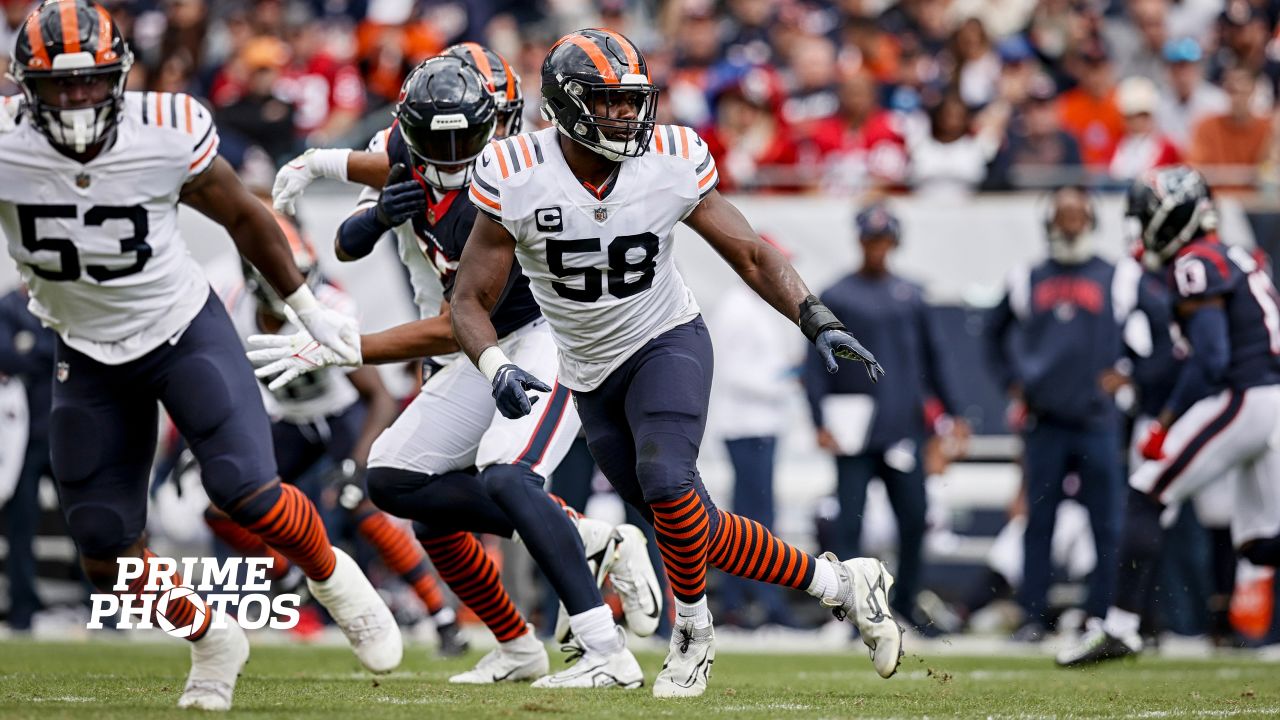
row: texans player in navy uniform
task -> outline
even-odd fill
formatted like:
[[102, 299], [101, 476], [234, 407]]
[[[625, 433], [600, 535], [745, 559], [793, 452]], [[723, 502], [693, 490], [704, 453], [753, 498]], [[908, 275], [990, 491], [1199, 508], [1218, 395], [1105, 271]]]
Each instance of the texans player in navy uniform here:
[[1163, 270], [1173, 297], [1175, 319], [1191, 348], [1167, 400], [1140, 447], [1144, 462], [1132, 472], [1124, 535], [1119, 554], [1120, 574], [1115, 602], [1102, 623], [1094, 623], [1078, 645], [1062, 652], [1057, 659], [1061, 666], [1085, 665], [1140, 653], [1143, 643], [1137, 630], [1163, 537], [1162, 513], [1231, 473], [1236, 498], [1231, 531], [1240, 556], [1258, 565], [1280, 565], [1280, 447], [1276, 418], [1280, 416], [1280, 302], [1270, 277], [1246, 249], [1221, 244], [1216, 233], [1216, 216], [1205, 179], [1195, 170], [1180, 166], [1148, 172], [1130, 189], [1126, 214], [1141, 235], [1144, 265]]

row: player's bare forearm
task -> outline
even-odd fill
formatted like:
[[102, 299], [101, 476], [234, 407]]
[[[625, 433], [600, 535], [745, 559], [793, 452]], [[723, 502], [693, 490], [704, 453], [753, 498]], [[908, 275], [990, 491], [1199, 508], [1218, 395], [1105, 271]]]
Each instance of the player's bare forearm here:
[[348, 378], [356, 389], [364, 403], [366, 412], [360, 434], [353, 446], [350, 457], [362, 466], [366, 464], [373, 442], [396, 419], [397, 409], [395, 400], [383, 383], [377, 369], [364, 365], [348, 374]]
[[376, 333], [361, 335], [361, 348], [364, 364], [381, 364], [405, 361], [445, 354], [457, 351], [459, 347], [453, 335], [449, 313], [440, 316], [409, 322]]
[[507, 283], [514, 257], [515, 240], [505, 228], [484, 213], [477, 213], [476, 219], [460, 259], [451, 306], [453, 335], [458, 344], [473, 362], [477, 362], [481, 353], [486, 349], [497, 344], [497, 335], [489, 314], [500, 300]]
[[349, 154], [347, 161], [347, 168], [348, 180], [353, 183], [359, 183], [379, 190], [384, 186], [390, 170], [390, 164], [389, 159], [385, 152], [359, 151], [354, 151]]
[[739, 210], [714, 189], [689, 215], [684, 222], [708, 242], [758, 295], [794, 323], [799, 320], [802, 304], [811, 292], [794, 268], [778, 250], [762, 240]]
[[241, 255], [259, 270], [281, 297], [287, 297], [302, 285], [303, 277], [295, 265], [287, 240], [275, 217], [264, 203], [260, 201], [246, 189], [228, 162], [218, 156], [206, 171], [186, 184], [181, 193], [181, 201], [223, 226], [229, 234]]

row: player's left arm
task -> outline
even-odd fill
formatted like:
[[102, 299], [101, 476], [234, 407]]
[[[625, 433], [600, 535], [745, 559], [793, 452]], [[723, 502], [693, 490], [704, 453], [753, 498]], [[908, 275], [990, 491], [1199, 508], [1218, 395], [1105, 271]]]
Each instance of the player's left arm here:
[[829, 309], [814, 296], [794, 268], [779, 251], [761, 239], [738, 209], [714, 189], [705, 195], [683, 221], [706, 240], [756, 293], [789, 320], [796, 322], [822, 355], [828, 372], [837, 371], [836, 357], [863, 362], [872, 381], [878, 380], [884, 371], [872, 354], [859, 343]]
[[358, 328], [354, 320], [321, 305], [294, 264], [286, 237], [269, 209], [246, 189], [228, 162], [216, 156], [204, 171], [188, 180], [182, 189], [180, 199], [225, 228], [243, 256], [256, 267], [296, 314], [316, 340], [352, 363], [358, 363], [360, 357]]
[[350, 456], [360, 467], [365, 467], [373, 443], [383, 430], [390, 426], [397, 416], [397, 406], [394, 398], [385, 386], [377, 369], [368, 365], [349, 372], [347, 377], [356, 389], [365, 406], [366, 413], [359, 436], [353, 446]]

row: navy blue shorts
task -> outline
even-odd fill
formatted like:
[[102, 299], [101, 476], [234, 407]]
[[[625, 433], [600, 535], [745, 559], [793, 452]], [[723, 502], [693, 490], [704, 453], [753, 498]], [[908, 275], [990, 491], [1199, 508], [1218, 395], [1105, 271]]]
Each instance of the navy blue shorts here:
[[273, 422], [272, 431], [276, 462], [282, 482], [292, 484], [324, 457], [336, 464], [350, 457], [361, 432], [366, 412], [364, 404], [358, 401], [340, 413], [326, 417], [319, 421], [306, 424], [298, 424], [282, 421]]
[[55, 357], [60, 378], [54, 383], [50, 431], [52, 465], [68, 527], [82, 554], [92, 558], [111, 558], [141, 538], [146, 524], [148, 483], [159, 431], [157, 401], [163, 405], [201, 465], [204, 486], [212, 502], [222, 508], [230, 507], [277, 477], [271, 430], [253, 371], [232, 324], [217, 295], [211, 292], [206, 304], [175, 343], [166, 342], [139, 359], [119, 365], [104, 365], [59, 341]]
[[653, 339], [615, 370], [595, 391], [573, 393], [591, 453], [604, 474], [622, 498], [651, 519], [649, 503], [680, 497], [690, 489], [698, 489], [710, 516], [715, 510], [701, 483], [696, 464], [705, 427], [712, 379], [713, 355], [709, 332], [700, 316]]

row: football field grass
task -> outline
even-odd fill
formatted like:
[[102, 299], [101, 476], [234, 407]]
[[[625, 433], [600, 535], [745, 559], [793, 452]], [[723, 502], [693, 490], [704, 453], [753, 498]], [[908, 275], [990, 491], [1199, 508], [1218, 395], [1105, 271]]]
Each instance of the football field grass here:
[[[447, 685], [445, 678], [474, 662], [478, 654], [456, 661], [435, 660], [423, 649], [410, 650], [400, 671], [376, 679], [359, 671], [349, 651], [340, 647], [257, 646], [237, 689], [234, 717], [275, 718], [415, 718], [644, 718], [798, 718], [1037, 718], [1280, 718], [1280, 665], [1241, 658], [1195, 661], [1148, 658], [1092, 670], [1068, 672], [1053, 668], [1050, 659], [908, 655], [898, 676], [885, 682], [874, 675], [864, 654], [818, 655], [720, 654], [709, 691], [702, 699], [658, 702], [644, 691], [536, 691], [524, 685], [465, 687]], [[191, 717], [173, 708], [187, 669], [187, 651], [181, 644], [8, 642], [0, 642], [0, 718], [124, 718]], [[650, 681], [662, 658], [649, 652], [640, 657]], [[559, 666], [558, 653], [552, 653], [553, 669]]]

